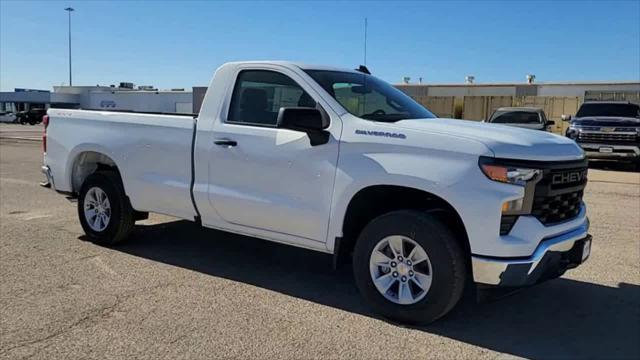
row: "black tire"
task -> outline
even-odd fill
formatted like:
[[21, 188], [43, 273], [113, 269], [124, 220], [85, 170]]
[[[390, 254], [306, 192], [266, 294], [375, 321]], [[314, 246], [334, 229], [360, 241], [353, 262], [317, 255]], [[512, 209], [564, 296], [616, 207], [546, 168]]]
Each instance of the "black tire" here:
[[[125, 241], [133, 229], [135, 223], [134, 216], [134, 212], [126, 195], [119, 175], [114, 171], [98, 171], [88, 176], [82, 185], [79, 195], [78, 202], [78, 213], [81, 225], [85, 233], [93, 243], [103, 245], [111, 245]], [[107, 195], [111, 209], [111, 215], [107, 226], [101, 231], [97, 231], [91, 228], [86, 219], [84, 209], [85, 196], [90, 189], [96, 187], [100, 189]]]
[[[360, 292], [370, 306], [381, 315], [394, 321], [409, 324], [424, 324], [432, 322], [448, 313], [458, 302], [462, 296], [467, 275], [463, 252], [455, 237], [449, 229], [435, 217], [423, 212], [402, 210], [389, 213], [372, 220], [362, 231], [356, 243], [354, 251], [353, 268], [356, 284]], [[376, 288], [371, 277], [369, 263], [372, 252], [380, 240], [392, 235], [401, 235], [409, 238], [416, 242], [426, 251], [432, 266], [432, 283], [424, 298], [414, 304], [404, 305], [397, 304], [385, 298]]]

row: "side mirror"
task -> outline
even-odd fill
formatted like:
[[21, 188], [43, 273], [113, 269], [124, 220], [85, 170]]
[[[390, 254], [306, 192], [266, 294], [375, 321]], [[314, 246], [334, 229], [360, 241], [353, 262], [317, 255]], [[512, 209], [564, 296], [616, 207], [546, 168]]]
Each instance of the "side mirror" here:
[[546, 126], [553, 126], [555, 125], [555, 121], [551, 120], [549, 120], [546, 122]]
[[570, 121], [572, 117], [571, 115], [567, 115], [563, 114], [562, 116], [561, 114], [561, 120], [564, 121]]
[[302, 107], [280, 107], [277, 119], [277, 126], [281, 128], [304, 132], [309, 136], [312, 146], [323, 144], [329, 141], [329, 132], [325, 131], [325, 130], [329, 125], [328, 115], [316, 108]]

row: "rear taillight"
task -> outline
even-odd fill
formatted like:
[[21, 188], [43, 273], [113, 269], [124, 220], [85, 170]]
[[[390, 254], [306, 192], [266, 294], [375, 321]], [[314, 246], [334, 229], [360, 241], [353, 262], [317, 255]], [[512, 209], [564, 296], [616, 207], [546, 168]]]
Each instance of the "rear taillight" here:
[[50, 119], [48, 115], [44, 115], [42, 119], [42, 122], [44, 126], [42, 140], [43, 149], [43, 153], [45, 153], [46, 155], [47, 147], [47, 128], [49, 124], [49, 119]]

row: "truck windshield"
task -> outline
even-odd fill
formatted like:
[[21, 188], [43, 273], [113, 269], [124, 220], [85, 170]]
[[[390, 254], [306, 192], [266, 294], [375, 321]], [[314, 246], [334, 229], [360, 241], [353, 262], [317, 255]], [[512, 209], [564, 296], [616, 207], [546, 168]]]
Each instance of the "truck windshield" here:
[[435, 115], [401, 91], [385, 82], [370, 75], [358, 73], [336, 71], [314, 70], [304, 70], [317, 82], [350, 113], [358, 117], [369, 120], [385, 122], [393, 122], [405, 119], [435, 118]]
[[580, 108], [575, 117], [590, 117], [594, 116], [609, 117], [640, 117], [640, 106], [632, 104], [594, 103], [589, 104], [583, 104]]
[[519, 111], [496, 111], [493, 115], [490, 121], [492, 123], [500, 123], [523, 124], [537, 124], [541, 123], [541, 119], [536, 112]]

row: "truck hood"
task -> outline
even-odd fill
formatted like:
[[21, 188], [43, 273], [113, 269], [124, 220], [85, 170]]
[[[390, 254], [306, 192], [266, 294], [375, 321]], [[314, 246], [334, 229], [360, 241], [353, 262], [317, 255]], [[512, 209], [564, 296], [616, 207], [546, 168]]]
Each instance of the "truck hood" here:
[[628, 117], [611, 117], [600, 116], [596, 117], [586, 117], [574, 118], [571, 122], [572, 124], [580, 126], [611, 126], [615, 127], [620, 126], [622, 127], [627, 126], [640, 126], [640, 119], [636, 118]]
[[573, 140], [543, 131], [526, 129], [508, 126], [453, 119], [434, 118], [436, 119], [416, 119], [402, 120], [388, 125], [400, 129], [404, 129], [435, 134], [444, 134], [477, 141], [482, 143], [493, 152], [495, 157], [500, 158], [547, 161], [562, 161], [580, 159], [584, 158], [584, 152]]

